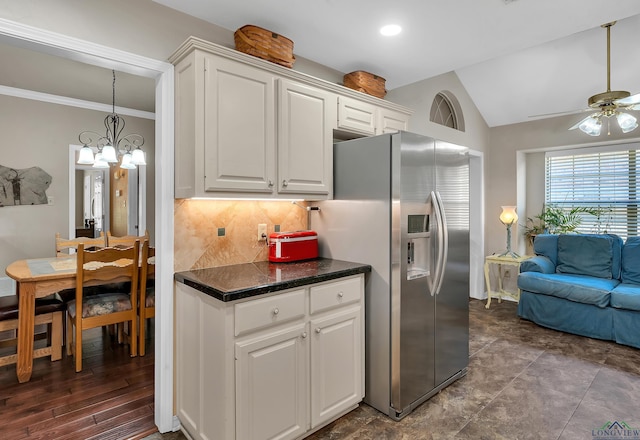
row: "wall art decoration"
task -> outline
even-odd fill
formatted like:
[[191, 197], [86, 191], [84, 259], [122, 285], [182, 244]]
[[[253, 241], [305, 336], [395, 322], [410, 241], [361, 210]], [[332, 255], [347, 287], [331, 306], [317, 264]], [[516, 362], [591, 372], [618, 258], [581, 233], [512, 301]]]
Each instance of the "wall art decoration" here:
[[28, 205], [47, 204], [48, 200], [46, 192], [52, 181], [52, 176], [37, 166], [24, 169], [16, 169], [0, 165], [0, 207], [20, 205]]

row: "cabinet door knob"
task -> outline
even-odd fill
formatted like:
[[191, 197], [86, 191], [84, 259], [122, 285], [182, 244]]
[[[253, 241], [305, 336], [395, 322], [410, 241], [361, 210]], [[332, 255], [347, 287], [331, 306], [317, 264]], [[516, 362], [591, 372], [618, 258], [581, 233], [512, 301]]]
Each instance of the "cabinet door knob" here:
[[279, 309], [278, 308], [274, 308], [272, 312], [274, 316], [275, 315], [278, 315], [279, 311]]
[[307, 333], [305, 332], [303, 332], [301, 336], [303, 339], [307, 338]]
[[283, 180], [282, 185], [283, 187], [287, 187], [288, 185], [288, 184], [287, 180]]
[[341, 298], [345, 295], [343, 293], [341, 290], [338, 294], [338, 297]]
[[270, 179], [268, 181], [268, 187], [273, 187], [274, 185], [273, 181]]
[[321, 333], [321, 329], [320, 328], [316, 328], [315, 331], [316, 333], [320, 334]]

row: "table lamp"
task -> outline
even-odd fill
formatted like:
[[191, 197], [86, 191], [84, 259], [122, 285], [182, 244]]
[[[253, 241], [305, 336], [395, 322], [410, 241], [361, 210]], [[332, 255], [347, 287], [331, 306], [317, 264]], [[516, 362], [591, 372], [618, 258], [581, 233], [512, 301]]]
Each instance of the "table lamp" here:
[[507, 247], [506, 251], [499, 256], [509, 256], [513, 258], [519, 258], [519, 255], [511, 250], [511, 226], [518, 220], [518, 216], [516, 212], [516, 206], [502, 206], [502, 211], [499, 218], [502, 223], [506, 226], [507, 232], [507, 242], [506, 240]]

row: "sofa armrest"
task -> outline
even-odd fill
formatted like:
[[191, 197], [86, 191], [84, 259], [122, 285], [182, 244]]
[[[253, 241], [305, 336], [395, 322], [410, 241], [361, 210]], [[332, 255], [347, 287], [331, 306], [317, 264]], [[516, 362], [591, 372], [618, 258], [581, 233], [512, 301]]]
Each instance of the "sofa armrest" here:
[[530, 272], [551, 273], [555, 273], [556, 268], [552, 261], [547, 257], [539, 255], [522, 262], [520, 266], [520, 272]]

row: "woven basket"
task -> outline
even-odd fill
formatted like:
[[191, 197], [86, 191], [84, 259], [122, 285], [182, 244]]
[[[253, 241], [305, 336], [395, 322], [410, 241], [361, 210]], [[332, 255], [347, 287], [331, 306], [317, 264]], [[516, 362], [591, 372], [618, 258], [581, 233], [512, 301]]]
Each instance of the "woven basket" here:
[[235, 31], [234, 36], [235, 46], [237, 50], [262, 59], [290, 68], [292, 68], [296, 58], [293, 54], [293, 41], [283, 36], [265, 29], [252, 25], [246, 25]]
[[344, 75], [344, 86], [382, 99], [386, 94], [385, 84], [386, 80], [383, 78], [373, 74], [363, 71], [355, 71], [348, 74]]

